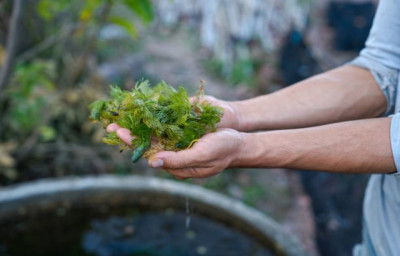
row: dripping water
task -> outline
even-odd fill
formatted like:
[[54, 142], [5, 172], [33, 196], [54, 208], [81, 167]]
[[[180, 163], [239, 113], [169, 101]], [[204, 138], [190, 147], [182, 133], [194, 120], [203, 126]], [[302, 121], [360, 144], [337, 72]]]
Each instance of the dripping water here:
[[190, 227], [191, 218], [190, 215], [190, 203], [189, 198], [187, 195], [185, 198], [185, 204], [186, 214], [186, 218], [185, 223], [186, 229], [189, 229]]

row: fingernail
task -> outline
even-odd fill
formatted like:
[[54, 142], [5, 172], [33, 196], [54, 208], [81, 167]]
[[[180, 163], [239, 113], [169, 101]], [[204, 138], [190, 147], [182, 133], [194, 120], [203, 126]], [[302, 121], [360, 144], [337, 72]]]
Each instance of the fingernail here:
[[152, 161], [151, 162], [151, 167], [156, 168], [162, 167], [164, 164], [163, 160], [159, 159]]
[[108, 125], [106, 129], [108, 133], [109, 132], [115, 132], [120, 128], [119, 125], [116, 124], [116, 123], [112, 123]]

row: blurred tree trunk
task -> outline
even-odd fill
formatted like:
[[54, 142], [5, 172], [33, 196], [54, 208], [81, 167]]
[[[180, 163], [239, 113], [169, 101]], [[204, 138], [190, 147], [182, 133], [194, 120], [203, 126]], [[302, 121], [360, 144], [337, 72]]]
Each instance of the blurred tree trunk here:
[[[20, 53], [30, 48], [43, 38], [45, 31], [43, 28], [43, 23], [38, 16], [36, 12], [36, 7], [39, 0], [6, 0], [10, 10], [12, 9], [9, 20], [4, 22], [10, 26], [6, 29], [7, 33], [5, 41], [6, 43], [6, 58], [4, 64], [0, 68], [0, 123], [3, 123], [7, 117], [6, 113], [9, 107], [9, 99], [6, 90], [10, 82], [17, 59]], [[0, 124], [0, 140], [5, 138], [3, 138], [5, 126]]]
[[6, 59], [4, 64], [0, 71], [0, 105], [3, 104], [4, 98], [4, 91], [8, 84], [14, 67], [16, 63], [16, 60], [19, 54], [35, 45], [35, 44], [43, 39], [45, 31], [43, 28], [43, 21], [37, 16], [36, 7], [39, 0], [11, 0], [12, 10], [11, 19], [9, 23], [8, 33], [6, 39]]
[[9, 28], [9, 23], [11, 18], [12, 2], [9, 0], [0, 0], [0, 44], [4, 46], [6, 45], [7, 32]]
[[[1, 92], [3, 92], [8, 82], [11, 75], [13, 66], [14, 64], [18, 49], [21, 43], [22, 31], [22, 16], [23, 4], [27, 2], [23, 0], [15, 0], [13, 4], [13, 11], [11, 19], [10, 27], [7, 39], [7, 43], [6, 47], [7, 55], [5, 63], [0, 72], [0, 95], [5, 95]], [[0, 103], [4, 100], [0, 97]]]

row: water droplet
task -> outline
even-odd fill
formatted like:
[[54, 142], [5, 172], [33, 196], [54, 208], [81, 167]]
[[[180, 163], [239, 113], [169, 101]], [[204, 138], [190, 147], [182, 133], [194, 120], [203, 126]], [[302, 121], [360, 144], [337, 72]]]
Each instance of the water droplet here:
[[186, 195], [185, 200], [186, 216], [186, 222], [185, 220], [186, 229], [189, 229], [190, 227], [191, 218], [190, 217], [190, 202], [188, 197]]
[[198, 246], [196, 250], [197, 252], [197, 254], [201, 255], [205, 255], [207, 252], [207, 247], [203, 246]]
[[188, 231], [186, 234], [186, 238], [189, 239], [194, 239], [196, 237], [196, 233], [193, 231]]

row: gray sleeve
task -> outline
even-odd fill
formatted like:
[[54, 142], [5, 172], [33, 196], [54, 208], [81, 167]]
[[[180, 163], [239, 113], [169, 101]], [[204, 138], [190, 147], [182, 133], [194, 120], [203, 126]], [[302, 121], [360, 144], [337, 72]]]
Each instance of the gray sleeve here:
[[398, 76], [399, 78], [399, 71], [395, 69], [390, 68], [363, 56], [359, 56], [349, 64], [361, 67], [370, 70], [376, 81], [380, 87], [385, 96], [387, 103], [387, 109], [383, 115], [386, 116], [393, 113], [395, 108], [396, 103]]
[[360, 57], [371, 60], [389, 68], [400, 70], [400, 0], [380, 0], [375, 16], [374, 21], [364, 48], [360, 53]]

